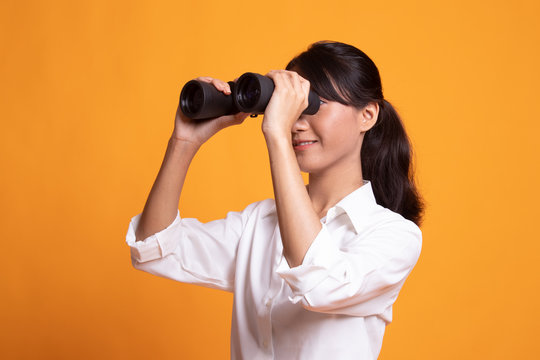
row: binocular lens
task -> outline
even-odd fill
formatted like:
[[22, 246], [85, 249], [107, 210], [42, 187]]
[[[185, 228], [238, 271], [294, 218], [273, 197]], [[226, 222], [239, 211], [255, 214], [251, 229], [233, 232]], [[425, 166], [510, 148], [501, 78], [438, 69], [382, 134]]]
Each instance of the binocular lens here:
[[261, 93], [260, 84], [255, 77], [248, 77], [238, 84], [238, 95], [237, 100], [241, 108], [248, 109], [253, 108], [257, 103], [260, 97]]
[[186, 86], [185, 91], [185, 95], [182, 99], [182, 106], [186, 108], [187, 112], [195, 114], [199, 112], [204, 102], [204, 94], [202, 88], [196, 83], [191, 83]]
[[[238, 113], [233, 101], [232, 96], [224, 94], [216, 89], [213, 84], [208, 83], [196, 80], [190, 80], [183, 88], [180, 95], [180, 106], [183, 113], [187, 116], [193, 119], [207, 119]], [[234, 82], [229, 82], [232, 91], [234, 91]]]

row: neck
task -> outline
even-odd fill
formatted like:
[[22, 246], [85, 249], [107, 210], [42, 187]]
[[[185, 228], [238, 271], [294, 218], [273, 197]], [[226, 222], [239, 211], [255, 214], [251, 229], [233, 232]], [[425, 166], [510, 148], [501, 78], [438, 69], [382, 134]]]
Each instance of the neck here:
[[345, 166], [328, 169], [318, 174], [310, 173], [309, 178], [308, 192], [312, 202], [313, 208], [321, 219], [325, 215], [327, 211], [347, 195], [358, 188], [363, 185], [363, 181], [360, 160], [357, 166]]

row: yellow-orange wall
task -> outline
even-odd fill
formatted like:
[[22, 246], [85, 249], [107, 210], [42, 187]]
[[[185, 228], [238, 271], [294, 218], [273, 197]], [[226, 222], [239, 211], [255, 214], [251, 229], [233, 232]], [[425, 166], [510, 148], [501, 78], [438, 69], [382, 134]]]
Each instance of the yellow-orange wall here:
[[[328, 39], [351, 43], [366, 52], [380, 68], [385, 97], [400, 111], [416, 153], [418, 185], [427, 202], [422, 254], [394, 306], [394, 322], [387, 327], [380, 359], [532, 359], [538, 357], [539, 291], [539, 162], [540, 2], [535, 0], [491, 1], [270, 1], [0, 1], [0, 169], [1, 272], [0, 321], [0, 357], [4, 359], [216, 359], [228, 357], [232, 294], [169, 281], [132, 269], [125, 237], [130, 218], [141, 212], [164, 155], [182, 85], [200, 74], [231, 80], [247, 71], [264, 72], [281, 67], [315, 40]], [[273, 196], [265, 144], [257, 117], [220, 133], [205, 144], [191, 166], [180, 203], [182, 215], [207, 221], [224, 216], [228, 210], [240, 210], [252, 202]]]

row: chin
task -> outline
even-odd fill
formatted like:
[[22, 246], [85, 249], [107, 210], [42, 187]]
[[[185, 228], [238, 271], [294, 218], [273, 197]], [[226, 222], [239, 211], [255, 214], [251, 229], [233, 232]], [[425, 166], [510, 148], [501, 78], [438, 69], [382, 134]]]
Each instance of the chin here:
[[324, 160], [319, 158], [320, 157], [316, 157], [310, 156], [311, 157], [303, 156], [298, 156], [297, 154], [297, 162], [301, 171], [305, 173], [316, 173], [321, 171], [324, 167], [325, 166], [321, 166], [322, 164], [322, 160]]
[[302, 172], [307, 173], [315, 173], [319, 170], [318, 167], [314, 166], [310, 166], [306, 164], [299, 163], [299, 167]]

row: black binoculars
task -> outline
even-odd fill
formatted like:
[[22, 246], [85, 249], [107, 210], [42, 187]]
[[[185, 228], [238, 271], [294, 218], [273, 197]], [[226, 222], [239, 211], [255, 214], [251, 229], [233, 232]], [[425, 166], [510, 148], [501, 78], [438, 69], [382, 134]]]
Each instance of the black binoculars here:
[[[227, 95], [216, 89], [213, 84], [208, 83], [196, 80], [192, 80], [186, 83], [183, 88], [180, 95], [180, 107], [182, 112], [188, 117], [195, 120], [204, 120], [214, 118], [225, 115], [231, 115], [240, 112], [251, 113], [253, 117], [259, 114], [263, 114], [274, 90], [274, 81], [268, 77], [255, 73], [247, 72], [242, 75], [236, 83], [232, 81], [227, 82], [231, 88], [231, 94]], [[308, 99], [309, 105], [303, 112], [304, 114], [313, 115], [319, 110], [320, 102], [319, 96], [314, 92], [310, 90]]]

